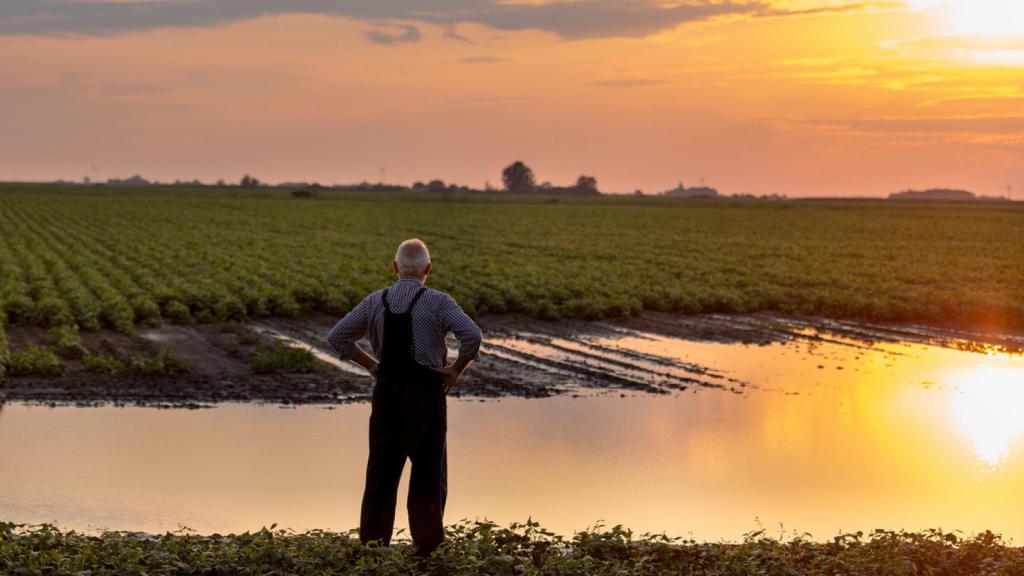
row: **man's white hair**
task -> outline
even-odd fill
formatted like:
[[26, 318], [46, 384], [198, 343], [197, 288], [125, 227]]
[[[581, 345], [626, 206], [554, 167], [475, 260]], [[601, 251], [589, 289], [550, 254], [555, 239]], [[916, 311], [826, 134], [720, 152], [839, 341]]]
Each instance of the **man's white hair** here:
[[426, 271], [427, 267], [430, 263], [430, 255], [426, 245], [422, 240], [413, 238], [402, 242], [397, 249], [395, 256], [395, 261], [400, 275], [420, 276]]

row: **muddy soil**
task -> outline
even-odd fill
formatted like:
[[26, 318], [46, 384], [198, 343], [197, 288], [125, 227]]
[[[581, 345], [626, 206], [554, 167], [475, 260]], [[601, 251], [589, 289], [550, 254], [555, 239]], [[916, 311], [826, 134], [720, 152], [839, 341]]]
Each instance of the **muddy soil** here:
[[[670, 314], [646, 313], [628, 320], [595, 322], [576, 321], [546, 322], [512, 315], [480, 318], [485, 337], [479, 360], [468, 372], [453, 395], [485, 399], [505, 396], [544, 397], [558, 394], [633, 393], [668, 394], [709, 389], [741, 393], [753, 386], [703, 365], [685, 362], [667, 355], [646, 354], [618, 342], [630, 338], [672, 337], [693, 341], [756, 345], [798, 341], [868, 348], [878, 342], [904, 342], [934, 345], [976, 352], [1024, 352], [1024, 335], [947, 329], [913, 325], [870, 324], [766, 315], [729, 316], [723, 315], [680, 316]], [[9, 377], [0, 384], [0, 400], [50, 404], [128, 404], [171, 407], [201, 407], [220, 402], [260, 402], [278, 404], [328, 404], [368, 401], [373, 382], [355, 366], [337, 359], [324, 337], [337, 318], [317, 314], [296, 319], [266, 319], [234, 327], [168, 325], [142, 329], [132, 336], [107, 332], [81, 334], [84, 346], [92, 353], [116, 357], [129, 366], [134, 358], [149, 356], [165, 348], [173, 351], [190, 369], [178, 376], [143, 376], [128, 369], [116, 375], [92, 374], [78, 361], [65, 361], [65, 373], [58, 377]], [[320, 369], [309, 373], [253, 374], [248, 359], [276, 342], [308, 350], [321, 361]], [[12, 351], [30, 342], [47, 344], [48, 332], [37, 328], [14, 326], [7, 330]], [[450, 341], [453, 358], [457, 341]]]

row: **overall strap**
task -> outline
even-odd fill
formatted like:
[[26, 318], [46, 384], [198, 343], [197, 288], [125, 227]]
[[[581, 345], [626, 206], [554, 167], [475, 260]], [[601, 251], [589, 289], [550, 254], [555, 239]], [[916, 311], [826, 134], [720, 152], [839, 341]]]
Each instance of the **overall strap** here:
[[414, 296], [409, 305], [406, 312], [411, 312], [418, 301], [422, 295], [427, 289], [426, 287], [421, 287]]
[[391, 310], [387, 298], [388, 289], [384, 289], [381, 298], [383, 306], [386, 312], [390, 314]]

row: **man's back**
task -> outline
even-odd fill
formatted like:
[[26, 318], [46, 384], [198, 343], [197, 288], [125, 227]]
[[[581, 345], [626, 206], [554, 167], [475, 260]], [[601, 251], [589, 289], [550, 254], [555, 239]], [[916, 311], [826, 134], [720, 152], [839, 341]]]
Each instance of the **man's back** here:
[[[416, 361], [428, 367], [441, 367], [446, 364], [448, 350], [444, 339], [449, 332], [454, 333], [460, 343], [459, 357], [474, 358], [480, 346], [481, 334], [478, 327], [447, 293], [428, 288], [423, 294], [411, 312]], [[384, 307], [382, 300], [383, 289], [370, 294], [335, 325], [328, 335], [328, 340], [342, 358], [349, 358], [354, 351], [355, 342], [367, 334], [375, 356], [379, 358], [383, 336]], [[404, 312], [423, 284], [418, 278], [402, 277], [387, 289], [389, 304], [393, 312]]]

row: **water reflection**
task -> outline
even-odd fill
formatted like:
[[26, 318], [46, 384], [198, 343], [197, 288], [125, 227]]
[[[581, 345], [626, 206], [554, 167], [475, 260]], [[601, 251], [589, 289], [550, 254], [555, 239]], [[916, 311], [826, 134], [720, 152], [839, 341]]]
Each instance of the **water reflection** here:
[[[920, 387], [946, 391], [952, 417], [945, 425], [954, 426], [971, 440], [976, 458], [989, 471], [1006, 460], [1013, 442], [1024, 435], [1024, 357], [997, 346], [960, 347], [955, 349], [923, 345], [881, 343], [868, 346], [833, 335], [824, 335], [827, 343], [793, 343], [760, 347], [743, 347], [739, 355], [735, 346], [709, 342], [695, 342], [650, 335], [639, 338], [622, 338], [618, 342], [640, 352], [672, 357], [684, 361], [700, 362], [729, 376], [754, 383], [755, 390], [780, 392], [787, 395], [800, 394], [835, 395], [844, 406], [838, 418], [849, 419], [850, 406], [875, 402], [872, 410], [877, 417], [889, 414], [892, 408], [879, 403], [884, 399], [912, 395], [915, 406], [899, 405], [898, 409], [910, 413], [930, 404], [935, 395], [921, 393]], [[815, 432], [806, 426], [811, 420], [804, 414], [771, 419], [771, 436], [784, 435], [790, 445], [800, 445]], [[801, 404], [789, 402], [778, 407], [782, 414], [788, 414]]]
[[1009, 357], [1004, 356], [1001, 363], [987, 363], [972, 369], [954, 372], [950, 378], [953, 385], [950, 392], [950, 401], [956, 422], [971, 438], [977, 458], [993, 470], [1006, 460], [1009, 454], [1011, 442], [1019, 438], [1024, 430], [1024, 372], [1011, 366]]
[[[450, 494], [448, 519], [488, 517], [502, 523], [533, 517], [552, 529], [566, 534], [600, 520], [644, 531], [661, 531], [704, 539], [737, 538], [758, 525], [807, 531], [822, 539], [844, 530], [947, 528], [974, 532], [987, 529], [1024, 539], [1024, 517], [1007, 511], [1024, 510], [1024, 358], [919, 345], [851, 345], [840, 340], [749, 346], [641, 335], [600, 343], [705, 366], [717, 374], [752, 384], [741, 394], [696, 387], [672, 396], [635, 395], [450, 402], [449, 437]], [[366, 404], [331, 409], [228, 405], [198, 412], [133, 408], [55, 409], [8, 404], [0, 417], [0, 520], [57, 521], [65, 527], [163, 531], [186, 525], [203, 532], [252, 530], [273, 522], [297, 529], [348, 529], [357, 523], [366, 452]]]

